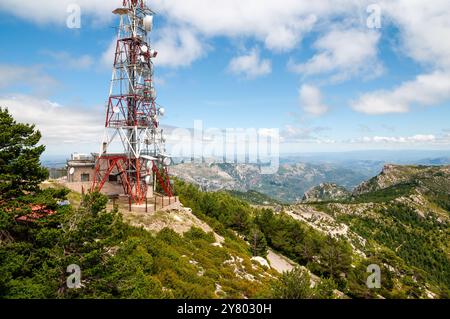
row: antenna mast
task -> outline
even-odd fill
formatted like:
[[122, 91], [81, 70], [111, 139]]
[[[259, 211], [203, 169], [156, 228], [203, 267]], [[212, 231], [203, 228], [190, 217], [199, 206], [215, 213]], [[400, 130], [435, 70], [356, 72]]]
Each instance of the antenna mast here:
[[[173, 194], [167, 167], [171, 164], [171, 158], [165, 154], [165, 140], [159, 124], [159, 117], [164, 116], [165, 110], [156, 106], [156, 91], [153, 80], [154, 70], [153, 60], [158, 54], [151, 46], [149, 36], [152, 30], [154, 13], [146, 4], [144, 0], [123, 0], [123, 7], [117, 9], [112, 12], [120, 17], [110, 91], [106, 109], [105, 136], [100, 153], [97, 159], [94, 180], [92, 189], [102, 190], [106, 182], [117, 179], [123, 186], [125, 194], [129, 196], [134, 203], [142, 205], [151, 184], [154, 191], [159, 191], [172, 198]], [[118, 137], [122, 143], [123, 153], [115, 154], [108, 152], [109, 147]]]

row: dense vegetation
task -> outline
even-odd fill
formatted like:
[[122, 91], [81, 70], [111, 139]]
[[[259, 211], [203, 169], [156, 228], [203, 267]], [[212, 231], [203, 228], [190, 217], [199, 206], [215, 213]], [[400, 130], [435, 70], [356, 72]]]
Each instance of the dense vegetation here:
[[[251, 233], [258, 232], [262, 249], [266, 245], [288, 257], [325, 280], [333, 280], [337, 288], [353, 298], [370, 298], [381, 296], [388, 298], [421, 298], [426, 295], [425, 288], [432, 290], [439, 297], [448, 298], [450, 271], [448, 240], [450, 234], [448, 224], [439, 220], [432, 214], [422, 217], [409, 207], [398, 203], [394, 205], [379, 205], [380, 210], [366, 216], [354, 215], [338, 215], [338, 221], [349, 225], [353, 231], [368, 240], [364, 250], [366, 257], [357, 256], [345, 238], [333, 238], [315, 230], [303, 222], [298, 221], [283, 213], [275, 213], [271, 210], [255, 208], [225, 192], [207, 193], [199, 191], [197, 187], [178, 181], [176, 185], [182, 202], [193, 208], [194, 213], [202, 218], [209, 219], [219, 230], [230, 228], [242, 235], [251, 243]], [[387, 199], [409, 194], [412, 190], [412, 184], [404, 183], [397, 189], [391, 187], [359, 196], [357, 202], [382, 203], [382, 198]], [[367, 267], [372, 264], [381, 266], [383, 286], [379, 289], [368, 289], [366, 285]], [[333, 208], [326, 203], [312, 205], [333, 215]], [[448, 199], [440, 196], [439, 206], [445, 206]], [[344, 200], [340, 203], [355, 205], [356, 200], [348, 201]]]
[[424, 279], [441, 288], [441, 296], [448, 296], [448, 290], [450, 286], [450, 269], [448, 239], [450, 236], [450, 231], [447, 223], [440, 221], [432, 214], [423, 217], [419, 215], [411, 208], [405, 205], [399, 204], [391, 204], [380, 208], [376, 215], [370, 216], [357, 216], [342, 215], [339, 220], [350, 225], [351, 229], [365, 238], [372, 240], [394, 252], [399, 257], [408, 265], [410, 274], [419, 281], [423, 282]]
[[47, 170], [41, 167], [39, 159], [46, 147], [37, 145], [42, 135], [32, 125], [16, 123], [9, 113], [7, 109], [0, 108], [0, 202], [13, 196], [17, 196], [21, 195], [25, 192], [32, 192], [37, 190], [41, 181], [47, 178], [48, 174]]
[[[257, 297], [269, 288], [269, 277], [261, 276], [262, 271], [254, 268], [247, 253], [248, 247], [241, 241], [227, 237], [223, 247], [212, 246], [215, 241], [213, 236], [194, 227], [182, 237], [168, 228], [155, 235], [144, 230], [132, 227], [122, 222], [121, 215], [115, 210], [109, 212], [105, 210], [106, 198], [97, 193], [86, 195], [80, 209], [74, 209], [69, 206], [59, 208], [56, 202], [58, 198], [64, 198], [65, 191], [46, 190], [33, 197], [14, 200], [15, 205], [23, 204], [26, 208], [26, 202], [42, 203], [56, 210], [56, 214], [32, 223], [19, 223], [13, 217], [24, 212], [16, 209], [13, 214], [9, 207], [1, 206], [0, 211], [0, 226], [3, 236], [0, 247], [0, 298], [214, 298], [222, 296], [239, 298], [248, 297]], [[82, 287], [78, 289], [68, 289], [66, 283], [67, 276], [66, 267], [72, 264], [78, 265], [82, 272]], [[237, 276], [234, 271], [234, 266], [243, 268], [246, 274], [255, 278], [254, 282]], [[233, 256], [242, 258], [241, 264], [226, 263]]]
[[256, 215], [255, 219], [255, 223], [266, 237], [269, 245], [301, 265], [307, 266], [312, 272], [325, 278], [332, 278], [338, 283], [341, 289], [345, 289], [346, 285], [345, 277], [349, 272], [352, 259], [352, 251], [350, 245], [344, 240], [338, 240], [325, 235], [298, 221], [284, 214], [276, 215], [271, 210], [265, 210]]
[[[225, 192], [208, 193], [201, 191], [193, 185], [178, 181], [176, 181], [176, 190], [182, 202], [191, 208], [198, 217], [208, 220], [219, 233], [225, 229], [231, 228], [246, 238], [248, 242], [253, 243], [251, 234], [258, 232], [262, 249], [265, 244], [302, 265], [307, 267], [310, 271], [324, 279], [333, 280], [338, 288], [355, 297], [375, 297], [375, 292], [369, 291], [365, 285], [367, 276], [366, 269], [362, 267], [352, 268], [352, 250], [350, 245], [343, 239], [338, 240], [325, 235], [298, 221], [284, 214], [275, 214], [272, 210], [252, 208], [248, 203], [237, 199]], [[357, 287], [358, 293], [353, 294], [348, 287]]]
[[227, 192], [234, 197], [241, 199], [251, 204], [256, 205], [282, 205], [282, 203], [274, 199], [273, 199], [266, 195], [253, 190], [245, 192], [227, 190], [226, 192]]
[[[36, 145], [41, 135], [33, 127], [15, 123], [6, 110], [0, 113], [2, 129], [0, 143], [0, 182], [1, 186], [0, 215], [0, 298], [213, 298], [217, 297], [246, 298], [262, 296], [270, 293], [270, 281], [277, 275], [251, 262], [250, 247], [238, 237], [224, 231], [224, 243], [216, 245], [214, 236], [194, 227], [182, 236], [167, 228], [156, 234], [125, 224], [116, 208], [111, 211], [106, 210], [107, 198], [99, 193], [89, 193], [83, 197], [79, 208], [64, 204], [69, 192], [64, 189], [42, 189], [38, 186], [46, 177], [45, 170], [40, 166], [39, 157], [44, 148]], [[71, 273], [67, 273], [69, 265], [77, 265], [81, 271], [80, 282], [74, 281], [79, 289], [69, 289], [67, 279], [74, 280]]]
[[[334, 216], [368, 241], [364, 249], [365, 256], [357, 255], [346, 238], [333, 238], [286, 214], [253, 207], [241, 198], [258, 201], [262, 198], [256, 194], [238, 194], [201, 192], [197, 187], [177, 180], [175, 190], [185, 206], [192, 208], [194, 214], [207, 223], [225, 240], [217, 244], [214, 234], [193, 228], [182, 236], [169, 229], [154, 233], [125, 224], [117, 208], [106, 210], [107, 198], [96, 192], [82, 196], [80, 208], [65, 204], [64, 200], [73, 195], [64, 189], [40, 189], [39, 184], [48, 176], [38, 160], [45, 147], [37, 146], [41, 134], [32, 126], [16, 123], [5, 109], [0, 110], [0, 298], [248, 298], [263, 297], [286, 298], [334, 298], [336, 288], [351, 297], [364, 298], [384, 297], [391, 298], [419, 298], [424, 296], [424, 287], [431, 289], [441, 297], [449, 298], [450, 276], [448, 223], [433, 214], [420, 215], [409, 206], [390, 200], [410, 194], [418, 186], [439, 209], [449, 212], [448, 177], [439, 175], [415, 180], [379, 190], [372, 191], [349, 200], [342, 200], [339, 205], [355, 205], [359, 203], [372, 203], [370, 214], [362, 215], [336, 214], [331, 202], [312, 205]], [[279, 252], [306, 268], [299, 267], [277, 278], [278, 274], [251, 261], [251, 256], [266, 256], [269, 247]], [[367, 266], [371, 264], [381, 265], [383, 285], [379, 290], [367, 289]], [[78, 265], [81, 270], [81, 281], [78, 289], [68, 289], [68, 265]], [[320, 277], [314, 287], [310, 287], [311, 275], [305, 269]]]
[[336, 297], [333, 292], [336, 286], [335, 282], [331, 279], [324, 279], [313, 287], [311, 287], [311, 277], [307, 270], [296, 267], [291, 271], [283, 273], [279, 281], [276, 281], [273, 285], [273, 297], [283, 299], [332, 299]]

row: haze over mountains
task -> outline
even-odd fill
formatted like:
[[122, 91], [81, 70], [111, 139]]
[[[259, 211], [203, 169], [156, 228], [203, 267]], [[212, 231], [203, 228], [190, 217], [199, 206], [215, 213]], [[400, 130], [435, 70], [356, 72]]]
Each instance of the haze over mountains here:
[[192, 183], [199, 185], [205, 191], [230, 190], [245, 192], [250, 190], [259, 192], [281, 202], [292, 203], [301, 201], [306, 191], [323, 183], [332, 183], [351, 191], [360, 184], [378, 174], [386, 164], [421, 165], [441, 165], [450, 164], [450, 157], [446, 157], [446, 153], [436, 151], [424, 152], [420, 151], [394, 152], [367, 151], [367, 152], [333, 153], [295, 155], [283, 156], [280, 160], [280, 168], [276, 174], [266, 175], [261, 175], [257, 164], [226, 164], [210, 162], [200, 163], [184, 163], [173, 166], [171, 171], [174, 175]]

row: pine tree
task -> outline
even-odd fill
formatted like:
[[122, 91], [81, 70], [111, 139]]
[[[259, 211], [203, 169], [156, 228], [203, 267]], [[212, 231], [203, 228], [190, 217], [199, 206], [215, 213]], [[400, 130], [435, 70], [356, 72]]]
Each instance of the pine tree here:
[[17, 123], [10, 114], [8, 109], [0, 108], [0, 201], [17, 197], [27, 193], [34, 192], [39, 189], [39, 184], [48, 177], [48, 171], [40, 165], [40, 157], [45, 150], [44, 146], [37, 146], [41, 138], [40, 132], [36, 130], [34, 125]]

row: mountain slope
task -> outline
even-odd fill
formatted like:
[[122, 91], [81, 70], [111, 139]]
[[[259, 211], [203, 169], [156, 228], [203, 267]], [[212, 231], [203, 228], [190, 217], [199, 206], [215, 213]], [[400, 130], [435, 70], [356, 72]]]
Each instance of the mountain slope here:
[[195, 184], [200, 186], [202, 190], [208, 191], [229, 190], [242, 192], [255, 191], [268, 196], [280, 202], [287, 203], [291, 203], [301, 201], [305, 192], [311, 188], [322, 183], [334, 183], [342, 186], [348, 189], [352, 189], [359, 184], [368, 178], [369, 176], [353, 170], [336, 165], [328, 164], [310, 164], [306, 163], [288, 164], [282, 164], [276, 174], [266, 175], [261, 175], [258, 165], [244, 164], [205, 164], [182, 164], [176, 165], [171, 168], [171, 173], [175, 176], [187, 182]]
[[450, 166], [411, 166], [389, 165], [385, 165], [381, 173], [368, 181], [361, 184], [354, 191], [355, 196], [384, 189], [401, 184], [410, 184], [425, 191], [429, 190], [438, 192], [450, 190]]
[[351, 194], [348, 190], [341, 186], [335, 184], [329, 183], [323, 183], [319, 185], [310, 189], [304, 194], [302, 202], [316, 202], [325, 201], [336, 200], [344, 198], [348, 198]]
[[331, 234], [338, 234], [348, 240], [365, 255], [370, 256], [375, 251], [383, 252], [383, 263], [389, 266], [389, 275], [397, 275], [396, 284], [407, 288], [402, 290], [405, 296], [430, 297], [441, 295], [447, 296], [450, 284], [450, 170], [448, 166], [439, 167], [387, 165], [379, 175], [357, 187], [351, 197], [326, 203], [305, 204], [292, 207], [292, 211], [311, 225]]

